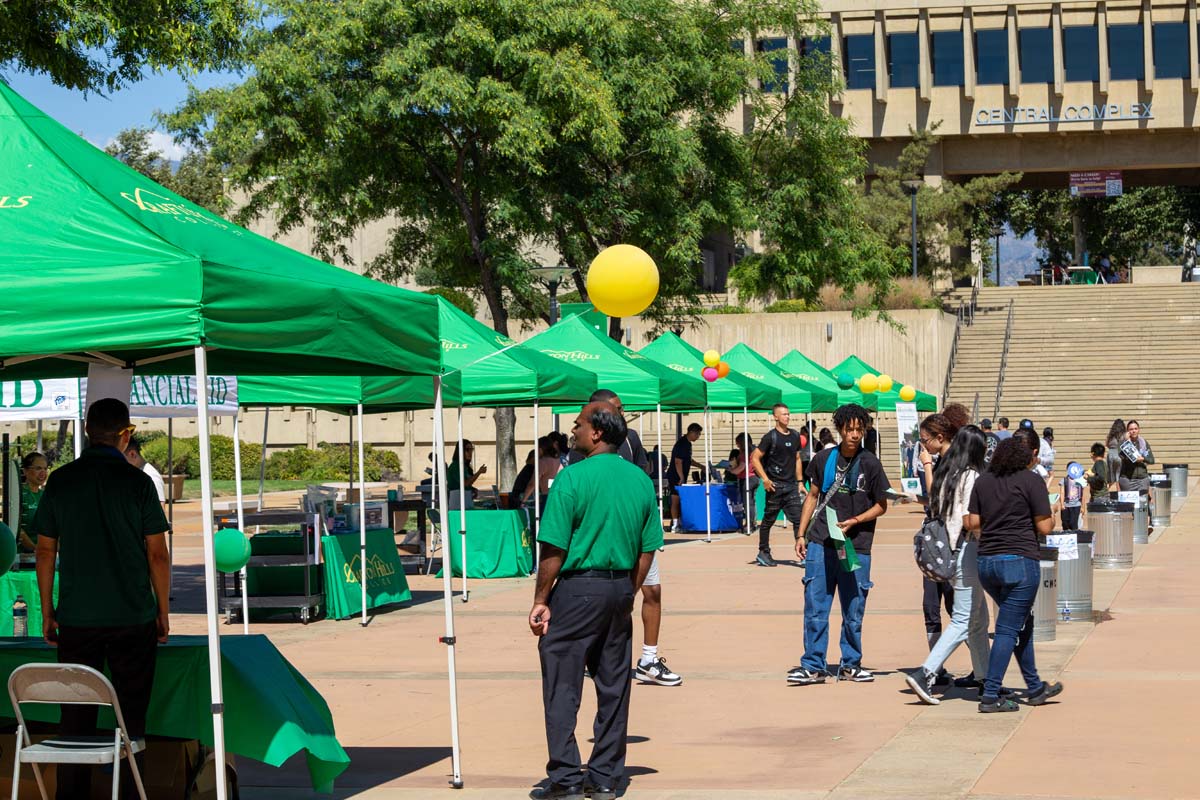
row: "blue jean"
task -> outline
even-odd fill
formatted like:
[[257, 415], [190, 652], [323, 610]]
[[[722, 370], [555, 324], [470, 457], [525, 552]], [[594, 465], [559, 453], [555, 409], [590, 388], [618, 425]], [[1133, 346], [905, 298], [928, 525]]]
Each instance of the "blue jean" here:
[[951, 621], [934, 644], [922, 668], [928, 673], [937, 673], [961, 643], [967, 642], [970, 651], [974, 675], [979, 679], [989, 671], [988, 610], [978, 572], [977, 542], [968, 540], [955, 552], [956, 566], [953, 585], [954, 593]]
[[998, 698], [1003, 679], [1014, 653], [1030, 694], [1039, 692], [1043, 684], [1037, 672], [1032, 641], [1033, 623], [1032, 609], [1040, 583], [1040, 566], [1038, 560], [1012, 554], [1004, 555], [980, 556], [978, 560], [979, 577], [984, 589], [997, 602], [997, 617], [983, 694], [984, 702], [995, 702]]
[[800, 665], [813, 672], [827, 672], [826, 656], [829, 630], [829, 617], [835, 588], [839, 598], [842, 616], [840, 647], [840, 667], [860, 667], [862, 659], [861, 631], [868, 592], [873, 585], [870, 581], [870, 555], [858, 554], [861, 567], [853, 572], [846, 572], [838, 562], [835, 548], [818, 543], [809, 543], [805, 560], [804, 591], [804, 653]]

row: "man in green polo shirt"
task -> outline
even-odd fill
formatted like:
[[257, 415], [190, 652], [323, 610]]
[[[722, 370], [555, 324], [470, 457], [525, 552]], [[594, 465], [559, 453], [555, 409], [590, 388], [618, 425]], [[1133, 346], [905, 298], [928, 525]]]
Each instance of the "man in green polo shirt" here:
[[[165, 642], [169, 631], [168, 608], [169, 559], [165, 539], [168, 525], [150, 477], [127, 462], [124, 452], [134, 430], [127, 406], [117, 399], [100, 399], [89, 408], [85, 425], [90, 444], [79, 459], [51, 473], [32, 525], [37, 536], [36, 559], [45, 641], [58, 648], [59, 663], [83, 664], [102, 671], [107, 664], [130, 736], [136, 739], [145, 736], [145, 722], [154, 676], [156, 642]], [[59, 765], [56, 798], [66, 800], [89, 796], [90, 767]], [[96, 734], [96, 707], [63, 706], [61, 734], [75, 736]], [[55, 607], [52, 597], [56, 557], [59, 563], [59, 601]], [[122, 785], [134, 796], [131, 776], [123, 776]]]
[[586, 667], [593, 678], [597, 695], [594, 747], [587, 766], [588, 794], [595, 800], [612, 800], [624, 770], [631, 680], [630, 675], [633, 601], [649, 570], [655, 553], [664, 540], [654, 488], [646, 473], [617, 455], [628, 434], [624, 419], [607, 401], [596, 401], [583, 408], [574, 425], [575, 446], [586, 458], [559, 473], [550, 492], [538, 535], [541, 551], [533, 606], [529, 615], [530, 629], [538, 636], [549, 759], [547, 766], [549, 785], [532, 791], [531, 798], [584, 798], [584, 775], [574, 733]]

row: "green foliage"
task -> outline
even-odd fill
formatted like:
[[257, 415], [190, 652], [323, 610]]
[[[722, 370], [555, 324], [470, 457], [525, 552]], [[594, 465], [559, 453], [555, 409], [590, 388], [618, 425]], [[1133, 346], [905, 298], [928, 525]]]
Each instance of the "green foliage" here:
[[449, 287], [438, 286], [426, 290], [426, 293], [442, 297], [463, 312], [473, 317], [475, 316], [477, 308], [475, 301], [467, 292], [457, 289]]
[[[69, 430], [64, 434], [62, 448], [57, 447], [57, 423], [46, 423], [43, 430], [43, 454], [47, 457], [51, 470], [73, 460], [74, 456], [73, 434]], [[10, 442], [11, 453], [14, 459], [37, 450], [37, 434], [35, 430], [12, 438]]]
[[707, 314], [742, 314], [751, 313], [751, 309], [743, 304], [733, 305], [726, 304], [704, 309], [702, 313]]
[[190, 71], [225, 67], [236, 57], [243, 27], [254, 17], [255, 4], [249, 0], [162, 0], [113, 3], [79, 2], [75, 0], [8, 0], [0, 3], [0, 63], [9, 63], [22, 72], [47, 73], [54, 82], [72, 89], [111, 91], [142, 79], [145, 66]]
[[[173, 469], [168, 463], [168, 438], [160, 433], [145, 443], [142, 450], [142, 456], [164, 475], [173, 474], [184, 474], [189, 478], [200, 478], [200, 462], [198, 450], [198, 437], [175, 438], [172, 447]], [[233, 480], [235, 476], [232, 437], [213, 434], [210, 440], [210, 452], [214, 480]], [[256, 474], [261, 460], [261, 445], [249, 442], [241, 442], [241, 461], [244, 480]]]
[[148, 136], [151, 132], [150, 128], [136, 127], [121, 131], [113, 142], [104, 150], [130, 167], [183, 197], [217, 214], [225, 213], [229, 205], [224, 186], [224, 168], [201, 146], [189, 150], [174, 169], [163, 153], [150, 147]]
[[[347, 446], [322, 442], [315, 451], [301, 446], [273, 453], [267, 460], [266, 477], [273, 480], [300, 480], [305, 481], [348, 480], [351, 475], [358, 476], [357, 446], [353, 448], [353, 463], [351, 463], [351, 448]], [[365, 445], [364, 450], [366, 458], [365, 474], [368, 481], [399, 478], [401, 470], [399, 458], [395, 453]]]
[[822, 310], [820, 306], [806, 300], [795, 299], [777, 300], [764, 308], [765, 313], [801, 313]]

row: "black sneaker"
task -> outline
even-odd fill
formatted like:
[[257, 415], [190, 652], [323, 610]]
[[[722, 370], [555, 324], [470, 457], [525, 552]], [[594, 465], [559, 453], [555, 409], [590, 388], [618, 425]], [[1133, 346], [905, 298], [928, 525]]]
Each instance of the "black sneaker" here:
[[635, 672], [636, 679], [643, 682], [666, 686], [679, 686], [682, 682], [682, 677], [672, 672], [667, 666], [663, 658], [659, 657], [649, 664], [638, 663]]
[[826, 679], [826, 675], [822, 672], [811, 671], [802, 666], [797, 666], [789, 670], [787, 676], [787, 683], [791, 685], [807, 685], [820, 684], [824, 683]]
[[534, 788], [529, 794], [530, 800], [584, 800], [584, 790], [581, 785], [567, 786], [552, 783], [548, 786]]
[[933, 685], [936, 686], [949, 686], [952, 680], [951, 676], [943, 667], [935, 674]]
[[906, 675], [905, 681], [923, 703], [931, 705], [940, 705], [940, 700], [932, 694], [936, 679], [936, 674], [930, 674], [922, 667]]
[[982, 690], [983, 686], [983, 682], [975, 677], [975, 674], [972, 672], [963, 677], [953, 679], [953, 685], [958, 688], [974, 688]]
[[1044, 704], [1052, 698], [1062, 693], [1064, 687], [1061, 682], [1047, 683], [1043, 682], [1041, 691], [1026, 698], [1026, 704], [1033, 706], [1038, 706]]
[[757, 565], [765, 567], [773, 567], [777, 566], [777, 562], [773, 558], [770, 551], [760, 551], [756, 558]]
[[1002, 698], [994, 702], [981, 701], [978, 705], [979, 713], [1015, 712], [1019, 710], [1019, 705], [1011, 699], [1006, 698]]
[[875, 679], [873, 674], [860, 666], [842, 666], [839, 671], [838, 680], [844, 681], [861, 682], [873, 682]]

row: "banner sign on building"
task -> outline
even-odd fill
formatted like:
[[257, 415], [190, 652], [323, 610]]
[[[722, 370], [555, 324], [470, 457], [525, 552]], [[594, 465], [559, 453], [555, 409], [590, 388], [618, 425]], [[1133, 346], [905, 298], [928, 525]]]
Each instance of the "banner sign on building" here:
[[902, 489], [904, 493], [919, 496], [925, 494], [924, 488], [921, 484], [919, 426], [917, 407], [915, 403], [896, 402], [896, 415], [899, 439]]
[[[64, 379], [0, 382], [0, 422], [77, 419], [87, 397], [88, 379]], [[187, 418], [196, 416], [196, 385], [194, 376], [134, 375], [130, 384], [128, 402], [131, 418]], [[208, 376], [208, 400], [210, 416], [235, 416], [238, 410], [237, 378], [232, 376]]]
[[1069, 177], [1070, 197], [1113, 197], [1123, 195], [1123, 177], [1121, 171], [1091, 171], [1089, 172], [1070, 172]]

